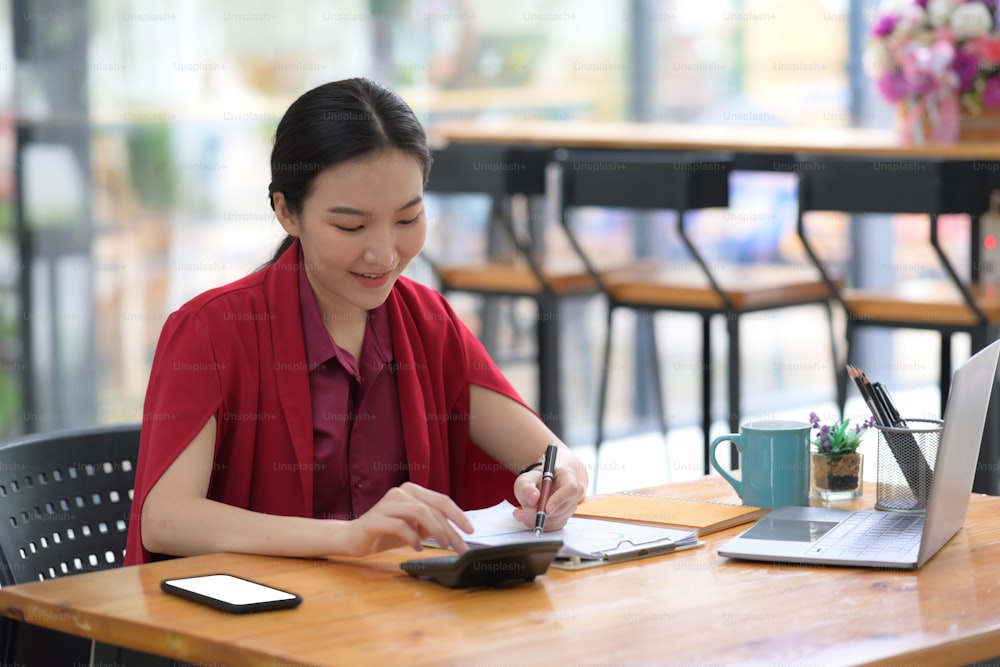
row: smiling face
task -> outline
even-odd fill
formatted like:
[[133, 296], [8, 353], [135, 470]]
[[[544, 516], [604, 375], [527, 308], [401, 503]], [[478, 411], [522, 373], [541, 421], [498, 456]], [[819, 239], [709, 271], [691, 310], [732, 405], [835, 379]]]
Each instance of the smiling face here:
[[328, 322], [355, 317], [384, 303], [397, 278], [424, 246], [427, 229], [423, 198], [424, 175], [420, 162], [408, 153], [391, 149], [369, 154], [329, 167], [318, 174], [300, 212], [292, 214], [282, 192], [274, 193], [275, 212], [285, 231], [300, 240], [307, 274], [322, 312]]

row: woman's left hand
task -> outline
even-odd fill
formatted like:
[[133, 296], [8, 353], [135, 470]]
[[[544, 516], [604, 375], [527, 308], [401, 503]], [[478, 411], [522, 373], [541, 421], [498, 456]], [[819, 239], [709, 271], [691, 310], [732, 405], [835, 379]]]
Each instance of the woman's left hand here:
[[[578, 479], [576, 471], [573, 467], [556, 465], [553, 489], [544, 508], [546, 513], [545, 531], [561, 530], [586, 494], [586, 486]], [[543, 471], [536, 469], [517, 476], [514, 487], [515, 495], [521, 506], [513, 512], [514, 518], [530, 529], [534, 529]]]

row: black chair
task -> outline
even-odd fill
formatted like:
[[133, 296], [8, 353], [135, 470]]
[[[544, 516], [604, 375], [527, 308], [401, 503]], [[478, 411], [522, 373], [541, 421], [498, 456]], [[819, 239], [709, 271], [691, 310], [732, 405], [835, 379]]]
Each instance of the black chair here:
[[[123, 566], [139, 442], [140, 425], [132, 423], [84, 428], [29, 436], [0, 444], [0, 585], [6, 586]], [[22, 623], [14, 633], [11, 622], [5, 622], [2, 631], [3, 664], [89, 664], [92, 641]]]
[[[982, 161], [866, 156], [798, 155], [796, 160], [799, 183], [798, 230], [806, 249], [828, 283], [831, 295], [841, 304], [846, 314], [847, 362], [853, 362], [857, 332], [864, 328], [931, 330], [940, 334], [938, 368], [939, 411], [943, 416], [953, 374], [952, 341], [954, 333], [968, 334], [972, 353], [984, 347], [1000, 335], [1000, 297], [993, 288], [978, 283], [978, 243], [972, 243], [971, 270], [967, 276], [957, 269], [942, 245], [938, 227], [940, 214], [969, 214], [973, 239], [978, 238], [978, 216], [988, 208], [989, 188], [998, 185], [988, 163]], [[827, 264], [815, 241], [810, 240], [805, 217], [820, 210], [851, 214], [925, 214], [929, 222], [928, 243], [938, 264], [935, 274], [912, 279], [897, 274], [888, 285], [875, 287], [834, 275], [836, 268]], [[1000, 494], [1000, 477], [997, 473], [1000, 445], [997, 408], [995, 400], [986, 424], [973, 488], [975, 492]], [[847, 371], [842, 366], [838, 383], [847, 385]]]
[[[868, 327], [931, 330], [940, 333], [939, 370], [940, 411], [943, 415], [952, 376], [951, 340], [954, 333], [968, 333], [971, 337], [973, 351], [980, 349], [996, 336], [996, 327], [1000, 320], [1000, 298], [960, 275], [942, 246], [938, 230], [938, 219], [941, 214], [967, 214], [974, 217], [986, 209], [984, 180], [975, 162], [932, 159], [906, 159], [845, 156], [817, 156], [802, 154], [795, 159], [799, 182], [798, 230], [807, 252], [827, 282], [831, 296], [841, 304], [846, 314], [847, 361], [852, 362], [857, 330]], [[806, 218], [812, 212], [834, 212], [852, 214], [923, 214], [929, 219], [929, 244], [939, 265], [940, 274], [911, 280], [896, 280], [886, 287], [870, 287], [836, 274], [806, 230]], [[838, 382], [844, 387], [847, 383], [847, 368], [840, 368]]]
[[[726, 266], [708, 261], [687, 232], [687, 212], [697, 209], [726, 208], [729, 204], [729, 177], [732, 167], [732, 155], [723, 152], [701, 153], [674, 152], [565, 150], [555, 153], [561, 173], [561, 219], [576, 251], [608, 299], [607, 334], [603, 355], [598, 413], [597, 448], [603, 442], [614, 311], [620, 307], [652, 314], [658, 311], [675, 311], [699, 314], [702, 320], [701, 398], [702, 402], [703, 472], [708, 475], [712, 417], [712, 385], [711, 318], [724, 317], [728, 336], [728, 427], [736, 433], [741, 419], [741, 359], [740, 318], [748, 313], [807, 305], [821, 305], [826, 312], [832, 357], [836, 360], [836, 345], [830, 294], [819, 273], [812, 266], [775, 265]], [[569, 213], [578, 207], [608, 207], [637, 211], [670, 210], [676, 211], [676, 229], [688, 256], [683, 266], [659, 260], [636, 258], [630, 266], [607, 265], [575, 235]], [[651, 336], [651, 358], [640, 363], [651, 371], [661, 430], [666, 430], [655, 330]], [[731, 452], [734, 468], [738, 464], [736, 449]], [[652, 316], [646, 319], [655, 326]]]
[[484, 253], [455, 260], [426, 251], [421, 255], [431, 266], [443, 292], [447, 295], [458, 293], [475, 295], [482, 298], [480, 337], [489, 351], [501, 362], [506, 361], [498, 354], [499, 306], [505, 299], [528, 299], [535, 303], [535, 360], [537, 364], [538, 410], [542, 418], [557, 435], [563, 436], [563, 412], [560, 397], [559, 307], [563, 299], [597, 294], [596, 286], [578, 261], [558, 267], [547, 251], [545, 240], [547, 218], [544, 213], [546, 186], [546, 169], [551, 160], [551, 150], [541, 148], [458, 144], [437, 148], [433, 153], [434, 161], [426, 191], [434, 195], [479, 194], [489, 196], [490, 216]]

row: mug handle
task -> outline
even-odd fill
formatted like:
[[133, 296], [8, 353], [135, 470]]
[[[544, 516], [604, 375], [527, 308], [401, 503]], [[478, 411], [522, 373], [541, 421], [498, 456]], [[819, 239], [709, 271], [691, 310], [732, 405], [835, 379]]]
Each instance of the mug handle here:
[[710, 448], [710, 464], [719, 474], [731, 484], [741, 498], [743, 494], [743, 486], [742, 481], [735, 478], [719, 464], [716, 458], [716, 454], [717, 446], [724, 442], [732, 442], [742, 454], [741, 443], [741, 434], [726, 434], [716, 437], [712, 442]]

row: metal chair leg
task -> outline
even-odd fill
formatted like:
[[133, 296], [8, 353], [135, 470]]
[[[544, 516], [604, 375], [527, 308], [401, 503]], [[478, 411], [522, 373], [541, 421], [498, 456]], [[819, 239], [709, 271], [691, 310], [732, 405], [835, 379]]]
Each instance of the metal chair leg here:
[[843, 419], [846, 404], [847, 382], [846, 364], [841, 364], [838, 358], [836, 340], [836, 334], [833, 310], [832, 305], [828, 302], [825, 307], [830, 337], [830, 346], [832, 365], [835, 383], [836, 401], [839, 413], [841, 419]]
[[535, 324], [538, 380], [538, 405], [543, 420], [558, 438], [564, 438], [565, 432], [560, 377], [561, 364], [559, 358], [561, 347], [559, 343], [560, 331], [559, 321], [560, 299], [552, 294], [542, 293], [536, 297], [536, 302], [538, 318]]
[[607, 398], [607, 391], [609, 379], [611, 350], [613, 338], [613, 323], [614, 305], [608, 304], [607, 311], [606, 334], [601, 366], [601, 374], [599, 388], [595, 446], [595, 462], [591, 482], [592, 488], [596, 493], [598, 475], [600, 468], [600, 450], [604, 440], [604, 426]]
[[650, 313], [650, 321], [652, 334], [651, 339], [651, 368], [656, 404], [656, 408], [660, 431], [663, 442], [667, 472], [667, 481], [671, 480], [669, 451], [666, 439], [668, 429], [665, 405], [665, 391], [663, 386], [659, 351], [657, 339], [655, 313]]
[[712, 396], [711, 365], [711, 316], [703, 313], [702, 318], [702, 419], [703, 441], [703, 471], [706, 475], [711, 472], [710, 459], [711, 433], [712, 414], [711, 410]]
[[941, 331], [941, 344], [939, 374], [939, 385], [940, 415], [944, 415], [947, 398], [950, 389], [952, 373], [952, 366], [951, 333], [947, 331]]
[[[741, 382], [740, 325], [738, 313], [726, 312], [724, 316], [727, 320], [728, 346], [728, 400], [729, 410], [728, 423], [731, 433], [738, 433], [742, 413], [740, 387]], [[739, 468], [739, 459], [738, 450], [733, 442], [730, 446], [731, 458], [730, 469], [735, 470]]]
[[658, 345], [656, 338], [656, 332], [655, 313], [650, 316], [655, 318], [651, 320], [652, 329], [651, 358], [650, 363], [656, 401], [656, 409], [661, 435], [665, 437], [668, 429], [665, 407], [665, 391], [663, 386]]
[[845, 352], [845, 363], [840, 366], [842, 367], [837, 369], [838, 379], [838, 383], [843, 383], [845, 388], [844, 393], [844, 404], [839, 407], [842, 415], [846, 409], [848, 375], [846, 365], [853, 361], [853, 353], [856, 335], [857, 335], [856, 328], [851, 322], [851, 316], [848, 312], [848, 319], [845, 332], [846, 347]]

